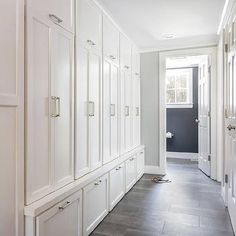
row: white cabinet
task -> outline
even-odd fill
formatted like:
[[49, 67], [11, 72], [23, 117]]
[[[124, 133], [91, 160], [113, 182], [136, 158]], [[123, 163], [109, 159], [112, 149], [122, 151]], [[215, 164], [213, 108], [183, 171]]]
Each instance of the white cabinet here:
[[87, 186], [83, 189], [83, 203], [84, 201], [83, 210], [83, 235], [89, 235], [103, 219], [108, 213], [108, 174], [106, 174], [92, 183]]
[[88, 47], [95, 48], [99, 50], [103, 49], [102, 48], [102, 12], [94, 2], [95, 1], [89, 0], [78, 0], [77, 8], [76, 21], [78, 22], [77, 29], [77, 36], [83, 44], [87, 45]]
[[119, 153], [118, 146], [118, 87], [119, 71], [119, 67], [115, 64], [109, 60], [105, 59], [103, 65], [103, 143], [103, 163], [106, 163], [118, 157]]
[[145, 160], [144, 150], [140, 150], [142, 151], [138, 152], [137, 157], [137, 180], [139, 180], [142, 176], [144, 174]]
[[126, 176], [126, 193], [133, 187], [136, 181], [136, 157], [135, 155], [131, 157], [125, 162]]
[[123, 197], [125, 193], [125, 167], [123, 163], [122, 163], [114, 169], [110, 171], [109, 176], [109, 186], [110, 184], [109, 193], [109, 202], [110, 200], [109, 207], [110, 212], [114, 207]]
[[120, 34], [120, 59], [121, 69], [127, 69], [131, 70], [131, 61], [132, 45], [130, 41], [127, 37], [122, 34]]
[[28, 204], [65, 185], [74, 180], [74, 115], [74, 53], [74, 36], [70, 33], [38, 14], [31, 9], [28, 9], [27, 22], [27, 64], [26, 75], [27, 79], [26, 84], [26, 164], [26, 186], [27, 192], [26, 196]]
[[103, 51], [105, 56], [117, 64], [119, 64], [119, 32], [118, 30], [107, 16], [103, 15]]
[[[43, 213], [36, 218], [36, 236], [82, 236], [82, 195], [81, 191], [79, 191], [53, 207]], [[28, 232], [29, 236], [31, 234]]]
[[54, 23], [62, 27], [71, 32], [74, 32], [74, 4], [75, 0], [39, 0], [41, 1], [35, 0], [27, 0], [27, 7], [28, 7], [32, 8], [44, 17], [50, 20]]

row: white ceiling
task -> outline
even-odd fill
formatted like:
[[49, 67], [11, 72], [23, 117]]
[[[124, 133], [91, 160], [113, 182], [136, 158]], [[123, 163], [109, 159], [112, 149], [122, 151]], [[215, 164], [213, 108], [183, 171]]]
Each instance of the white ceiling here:
[[[137, 45], [141, 50], [158, 49], [167, 49], [181, 47], [195, 46], [216, 43], [217, 37], [216, 35], [218, 26], [220, 22], [225, 0], [96, 0], [101, 4], [120, 26], [124, 31]], [[175, 39], [164, 39], [163, 34], [175, 34]]]

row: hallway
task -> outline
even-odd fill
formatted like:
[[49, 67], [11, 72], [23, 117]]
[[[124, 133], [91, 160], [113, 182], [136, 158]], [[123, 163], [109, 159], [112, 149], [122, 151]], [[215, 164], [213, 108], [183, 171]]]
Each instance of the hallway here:
[[113, 210], [95, 230], [92, 234], [94, 236], [103, 236], [107, 235], [116, 236], [122, 235], [145, 236], [157, 235], [180, 236], [229, 236], [234, 235], [227, 210], [225, 208], [220, 195], [220, 185], [206, 177], [202, 172], [198, 170], [196, 162], [172, 159], [168, 161], [168, 176], [165, 177], [173, 182], [172, 183], [162, 184], [156, 184], [151, 181], [152, 175], [144, 175], [143, 177]]

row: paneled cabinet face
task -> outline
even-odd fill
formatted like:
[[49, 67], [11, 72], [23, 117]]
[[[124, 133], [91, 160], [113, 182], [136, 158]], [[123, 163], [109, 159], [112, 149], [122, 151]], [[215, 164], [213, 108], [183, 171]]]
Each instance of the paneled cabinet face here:
[[106, 163], [118, 157], [119, 154], [118, 149], [118, 85], [119, 73], [119, 69], [115, 64], [108, 60], [104, 60], [103, 69], [103, 162]]
[[110, 185], [109, 192], [109, 196], [110, 204], [109, 206], [110, 212], [114, 207], [123, 197], [125, 193], [125, 168], [124, 164], [121, 164], [114, 169], [110, 171], [109, 176], [110, 180], [109, 185]]
[[76, 89], [76, 156], [76, 178], [78, 178], [92, 170], [97, 168], [101, 166], [102, 162], [100, 152], [100, 92], [101, 70], [101, 55], [94, 50], [90, 50], [82, 46], [78, 46], [77, 51], [77, 62]]
[[39, 0], [41, 1], [35, 0], [28, 0], [27, 2], [27, 6], [34, 9], [36, 11], [44, 17], [48, 19], [54, 23], [62, 27], [71, 32], [74, 32], [74, 0]]
[[27, 96], [26, 103], [27, 108], [26, 117], [27, 120], [26, 131], [27, 183], [27, 203], [30, 203], [44, 196], [54, 190], [74, 180], [74, 168], [73, 137], [74, 123], [73, 100], [74, 96], [73, 89], [73, 70], [74, 58], [73, 47], [74, 43], [72, 34], [59, 27], [32, 11], [28, 13], [27, 24], [27, 81], [26, 92]]
[[77, 9], [77, 19], [78, 25], [77, 30], [78, 36], [81, 42], [89, 47], [101, 50], [102, 46], [102, 13], [101, 11], [92, 0], [78, 0]]
[[141, 178], [144, 172], [144, 168], [145, 164], [144, 162], [145, 162], [144, 158], [145, 158], [144, 154], [144, 150], [140, 151], [137, 155], [137, 180]]
[[120, 34], [120, 59], [121, 69], [127, 69], [131, 70], [131, 59], [132, 47], [131, 43], [127, 37], [122, 34]]
[[90, 184], [83, 189], [83, 197], [84, 201], [83, 210], [84, 208], [83, 215], [83, 235], [89, 235], [96, 227], [108, 213], [108, 175], [106, 174], [107, 175], [103, 176]]
[[82, 236], [82, 196], [81, 192], [79, 192], [74, 194], [58, 204], [36, 218], [36, 236], [66, 236], [64, 235], [71, 236]]
[[127, 192], [132, 188], [136, 181], [136, 158], [137, 157], [133, 156], [131, 157], [125, 162], [126, 174], [126, 192]]
[[104, 55], [108, 58], [114, 62], [118, 64], [119, 62], [119, 31], [109, 19], [108, 17], [104, 15], [103, 18], [103, 47]]

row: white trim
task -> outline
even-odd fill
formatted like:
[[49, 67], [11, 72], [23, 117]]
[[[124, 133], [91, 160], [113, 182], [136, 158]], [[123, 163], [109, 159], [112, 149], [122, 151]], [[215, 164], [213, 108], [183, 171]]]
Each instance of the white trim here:
[[177, 104], [166, 104], [166, 108], [193, 108], [193, 103], [187, 104], [179, 104], [175, 103]]
[[152, 174], [161, 175], [165, 175], [166, 173], [165, 169], [162, 168], [157, 166], [147, 166], [146, 164], [144, 171], [145, 174]]
[[194, 153], [178, 152], [166, 152], [166, 157], [169, 158], [185, 159], [196, 160], [198, 160], [198, 153]]
[[217, 58], [216, 47], [205, 47], [203, 48], [185, 49], [181, 50], [169, 51], [159, 53], [159, 115], [159, 147], [160, 165], [161, 169], [166, 170], [166, 107], [165, 103], [166, 99], [165, 89], [165, 85], [166, 57], [192, 56], [209, 55], [211, 68], [212, 68], [211, 73], [211, 122], [211, 155], [212, 159], [211, 164], [211, 178], [217, 180], [217, 157], [216, 152], [217, 142], [216, 144], [217, 138], [217, 127], [216, 123], [217, 119], [217, 107], [216, 103], [217, 93], [217, 75], [216, 71], [217, 67]]

